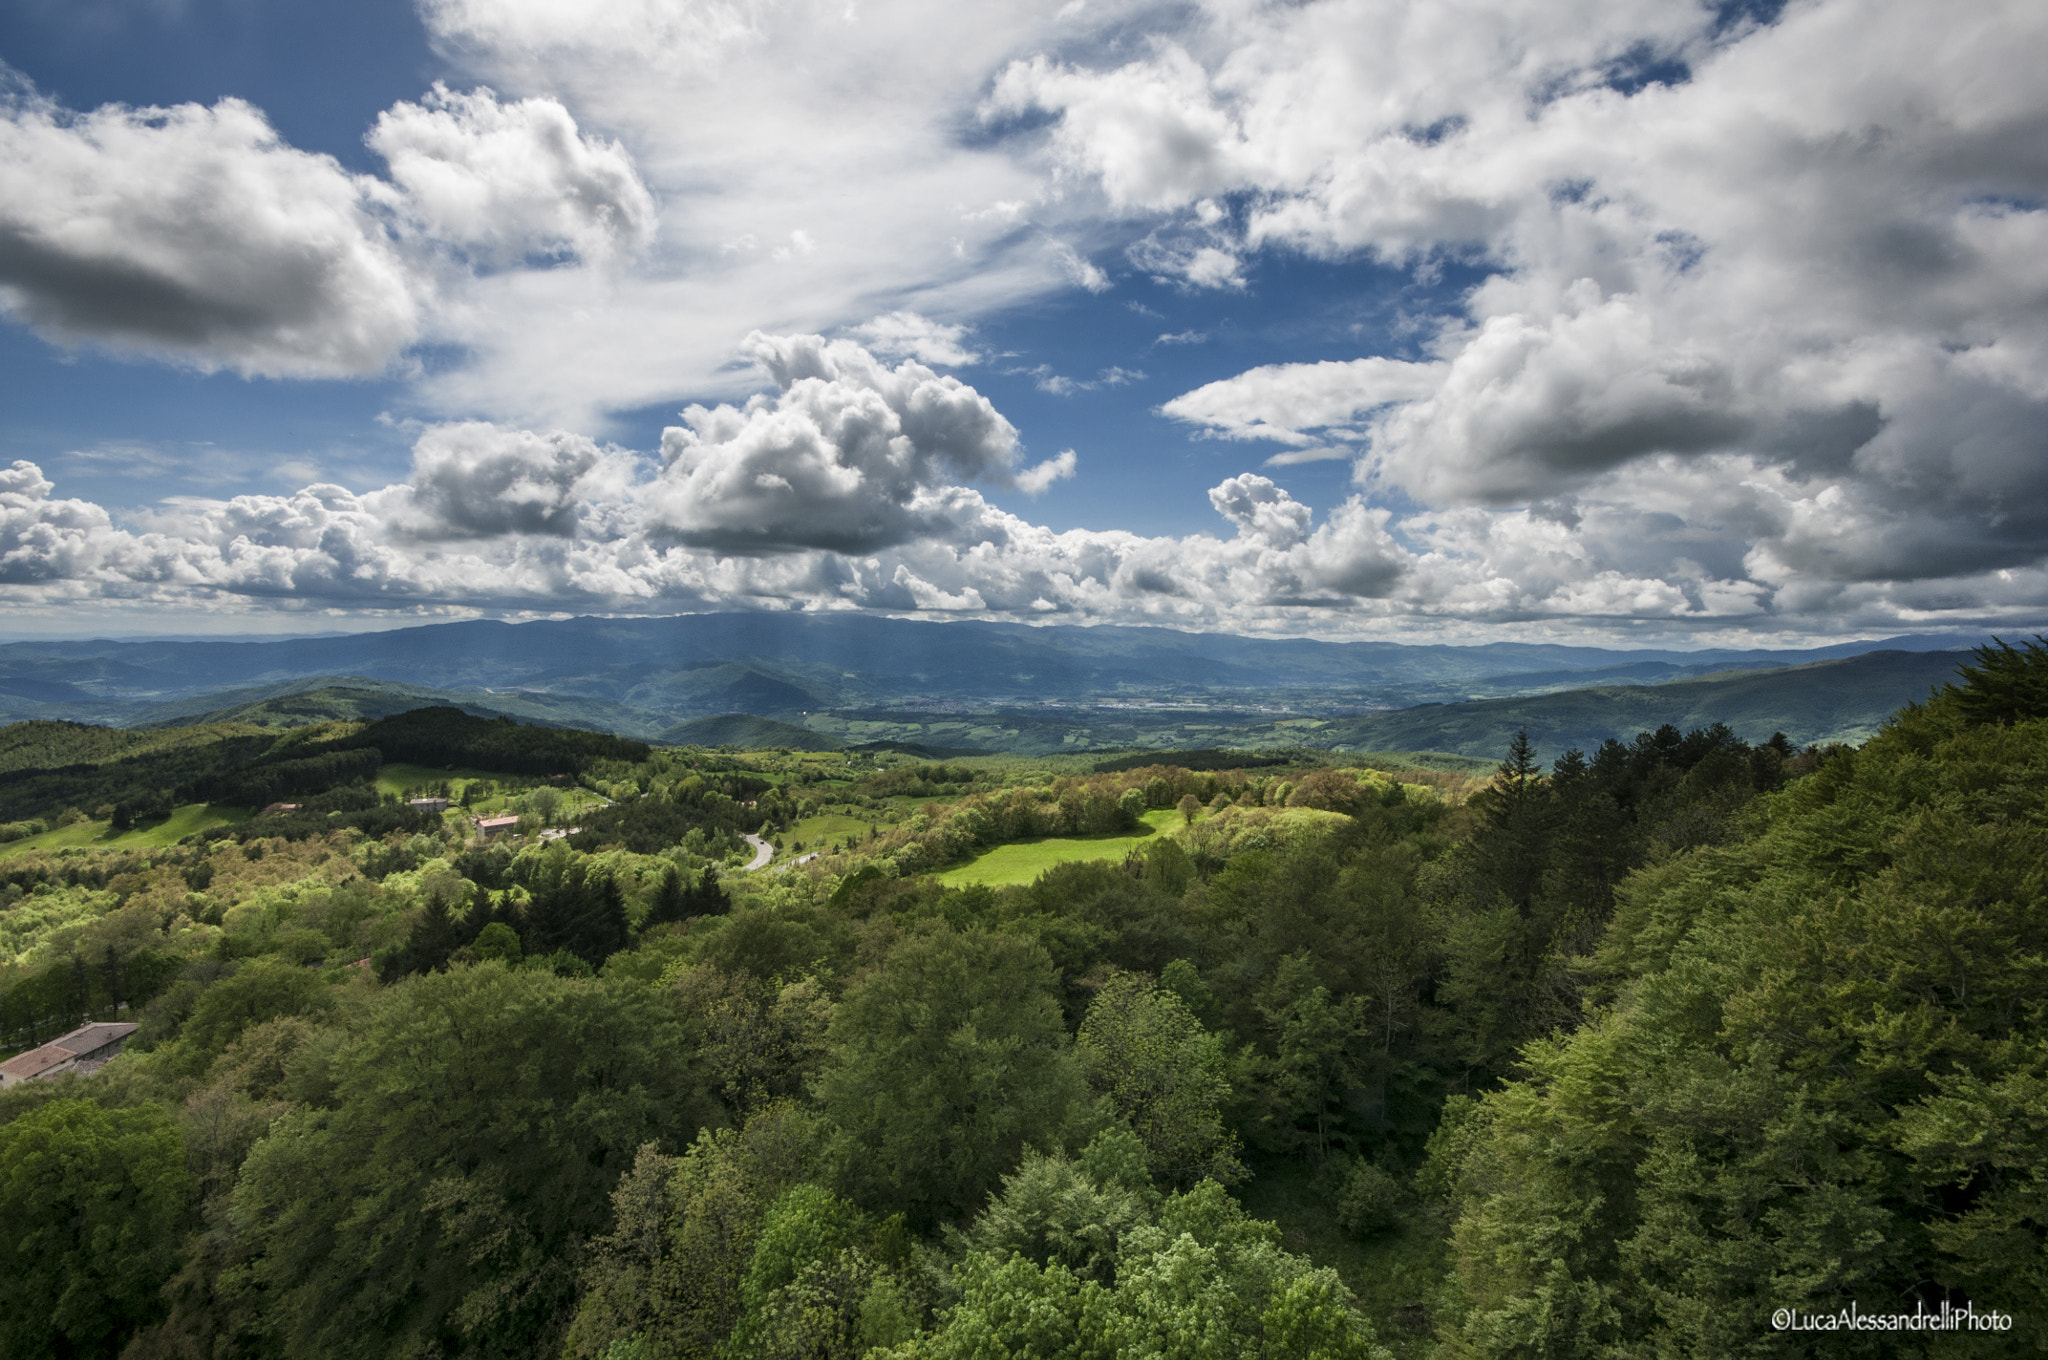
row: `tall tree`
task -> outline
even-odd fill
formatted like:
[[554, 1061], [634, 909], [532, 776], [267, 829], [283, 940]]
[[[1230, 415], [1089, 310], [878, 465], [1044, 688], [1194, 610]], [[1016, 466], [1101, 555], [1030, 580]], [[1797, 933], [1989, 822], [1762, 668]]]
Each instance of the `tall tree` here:
[[569, 1316], [575, 1246], [605, 1226], [608, 1194], [645, 1142], [684, 1130], [713, 1113], [695, 1078], [683, 1018], [667, 993], [631, 981], [581, 980], [487, 964], [412, 977], [392, 988], [360, 1030], [326, 1058], [322, 1103], [287, 1114], [249, 1154], [234, 1193], [231, 1222], [253, 1255], [245, 1277], [263, 1301], [263, 1328], [277, 1354], [321, 1357], [531, 1354], [554, 1350]]
[[129, 1333], [161, 1310], [158, 1289], [175, 1266], [181, 1233], [193, 1190], [181, 1137], [169, 1117], [153, 1104], [109, 1111], [90, 1099], [60, 1099], [0, 1127], [0, 1261], [5, 1263], [6, 1284], [0, 1287], [0, 1355], [7, 1360], [42, 1360], [46, 1357], [114, 1358]]
[[1086, 1083], [1063, 1024], [1052, 963], [1039, 946], [1010, 936], [959, 933], [943, 928], [902, 941], [880, 966], [850, 987], [832, 1019], [828, 1062], [816, 1086], [822, 1109], [839, 1131], [847, 1184], [857, 1200], [878, 1211], [903, 1210], [918, 1224], [967, 1217], [1029, 1146], [1061, 1146], [1074, 1137], [1085, 1105]]
[[1230, 1185], [1246, 1174], [1235, 1156], [1235, 1139], [1223, 1126], [1220, 1106], [1230, 1096], [1226, 1056], [1219, 1038], [1206, 1032], [1182, 998], [1137, 973], [1116, 973], [1105, 983], [1082, 1023], [1077, 1042], [1093, 1089], [1107, 1097], [1117, 1116], [1127, 1123], [1143, 1144], [1150, 1173], [1174, 1189], [1186, 1188], [1206, 1176]]

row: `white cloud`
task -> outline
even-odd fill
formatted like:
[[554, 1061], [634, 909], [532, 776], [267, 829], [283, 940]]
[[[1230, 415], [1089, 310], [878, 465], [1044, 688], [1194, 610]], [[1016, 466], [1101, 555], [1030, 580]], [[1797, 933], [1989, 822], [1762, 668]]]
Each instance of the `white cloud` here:
[[[2016, 617], [2040, 599], [2048, 521], [2048, 106], [2039, 97], [2048, 12], [2010, 0], [1959, 10], [1884, 0], [1797, 0], [1776, 23], [1716, 30], [1713, 11], [1688, 0], [1474, 0], [1451, 7], [1375, 0], [1091, 6], [1058, 20], [1040, 7], [891, 3], [687, 4], [661, 0], [427, 0], [430, 36], [507, 96], [437, 92], [379, 122], [392, 177], [363, 178], [285, 145], [247, 105], [73, 114], [18, 98], [0, 125], [0, 286], [9, 309], [44, 333], [257, 374], [373, 373], [422, 335], [474, 356], [422, 380], [421, 401], [497, 423], [437, 427], [399, 487], [172, 506], [138, 534], [49, 489], [9, 491], [9, 578], [34, 591], [214, 591], [223, 599], [601, 603], [774, 602], [1327, 630], [1459, 619], [1513, 627], [1884, 628]], [[1035, 491], [1078, 468], [1063, 455], [1024, 468], [1015, 432], [979, 393], [931, 371], [976, 360], [970, 324], [1047, 290], [1113, 286], [1099, 260], [1159, 274], [1185, 289], [1257, 287], [1272, 251], [1484, 273], [1446, 320], [1404, 333], [1404, 356], [1262, 366], [1170, 399], [1161, 412], [1209, 435], [1270, 443], [1269, 470], [1358, 453], [1357, 492], [1317, 519], [1268, 478], [1229, 477], [1217, 489], [1229, 537], [1056, 533], [1002, 512], [973, 486]], [[595, 431], [603, 412], [689, 393], [702, 401], [666, 439], [659, 473], [569, 430]], [[778, 391], [754, 396], [732, 349], [754, 329], [852, 336], [758, 341]], [[1623, 79], [1650, 60], [1687, 72], [1669, 86]], [[1064, 376], [1044, 370], [1050, 391], [1115, 382]]]
[[138, 109], [113, 104], [77, 115], [29, 92], [0, 98], [0, 306], [59, 344], [96, 343], [209, 371], [226, 368], [246, 376], [341, 377], [380, 373], [464, 294], [465, 273], [437, 258], [450, 251], [466, 264], [513, 266], [536, 254], [601, 259], [643, 245], [653, 229], [653, 202], [619, 146], [582, 137], [561, 104], [541, 98], [501, 106], [488, 89], [460, 95], [438, 85], [423, 104], [400, 103], [382, 115], [367, 140], [391, 165], [392, 181], [350, 174], [334, 159], [286, 145], [260, 111], [239, 100]]
[[260, 112], [239, 100], [157, 109], [104, 108], [76, 116], [31, 96], [0, 106], [0, 301], [13, 315], [62, 344], [102, 343], [210, 370], [226, 367], [245, 375], [334, 376], [376, 372], [417, 335], [421, 319], [417, 284], [375, 216], [371, 182], [347, 173], [330, 157], [307, 154], [284, 144]]
[[[442, 324], [469, 359], [426, 380], [422, 398], [437, 409], [591, 428], [611, 410], [740, 393], [745, 377], [724, 367], [732, 350], [751, 330], [844, 332], [896, 310], [959, 322], [1052, 291], [1108, 288], [1108, 276], [1085, 256], [1098, 246], [1088, 229], [1065, 233], [1072, 211], [1044, 195], [1038, 176], [1000, 143], [960, 135], [1004, 63], [1045, 41], [1120, 21], [1125, 5], [1094, 6], [1078, 30], [1035, 5], [964, 6], [940, 0], [889, 0], [848, 9], [843, 0], [696, 5], [659, 0], [601, 0], [567, 9], [533, 0], [431, 0], [420, 7], [432, 41], [469, 73], [506, 95], [551, 96], [573, 111], [579, 125], [620, 141], [661, 209], [661, 234], [616, 284], [598, 284], [564, 271], [491, 280]], [[905, 356], [943, 362], [932, 350]]]
[[412, 476], [405, 488], [404, 503], [381, 507], [392, 524], [421, 539], [485, 538], [513, 534], [576, 537], [589, 506], [621, 500], [633, 481], [631, 457], [618, 450], [602, 448], [587, 438], [559, 431], [543, 434], [478, 421], [429, 427], [415, 445]]
[[1209, 498], [1216, 511], [1236, 526], [1240, 534], [1258, 537], [1277, 547], [1291, 546], [1306, 537], [1313, 512], [1267, 478], [1253, 474], [1242, 474], [1229, 479], [1209, 491]]
[[1347, 427], [1357, 416], [1389, 403], [1410, 401], [1433, 393], [1443, 382], [1442, 364], [1404, 362], [1381, 357], [1360, 360], [1262, 366], [1193, 390], [1162, 404], [1161, 413], [1234, 439], [1267, 439], [1306, 446], [1315, 442], [1311, 432]]
[[1163, 41], [1154, 57], [1105, 72], [1084, 72], [1039, 56], [1012, 64], [1002, 73], [981, 113], [989, 121], [1036, 110], [1057, 110], [1061, 116], [1052, 139], [1062, 168], [1098, 179], [1113, 209], [1131, 211], [1170, 209], [1225, 189], [1242, 178], [1243, 140], [1236, 123], [1212, 96], [1208, 73], [1178, 44]]
[[953, 367], [970, 366], [981, 361], [981, 355], [967, 345], [968, 327], [938, 322], [911, 311], [895, 311], [877, 317], [850, 330], [873, 353], [886, 358], [912, 358], [923, 364]]
[[655, 500], [657, 525], [681, 542], [722, 551], [760, 554], [812, 548], [861, 553], [944, 531], [962, 508], [957, 483], [973, 480], [1012, 485], [1017, 431], [975, 389], [910, 360], [890, 370], [859, 345], [812, 336], [773, 337], [756, 334], [748, 342], [750, 352], [781, 389], [775, 398], [756, 397], [745, 406], [689, 407], [684, 426], [671, 427], [662, 435], [664, 470]]
[[500, 265], [520, 263], [536, 253], [563, 252], [596, 260], [645, 247], [655, 231], [655, 205], [628, 155], [617, 143], [584, 137], [563, 105], [553, 99], [532, 98], [501, 104], [489, 88], [459, 94], [438, 83], [421, 103], [400, 102], [381, 114], [365, 140], [388, 164], [406, 213], [429, 239], [459, 248], [472, 257]]
[[1075, 450], [1066, 449], [1053, 458], [1027, 468], [1017, 474], [1014, 479], [1016, 486], [1029, 495], [1040, 495], [1056, 481], [1072, 478], [1076, 474], [1078, 460]]
[[[2048, 257], [2048, 116], [2036, 75], [2048, 52], [2048, 11], [2012, 2], [1958, 14], [1881, 0], [1814, 0], [1788, 7], [1777, 23], [1713, 33], [1709, 11], [1676, 4], [1412, 7], [1376, 0], [1321, 0], [1278, 9], [1212, 5], [1178, 47], [1101, 71], [1023, 62], [1003, 87], [1058, 115], [1044, 147], [1058, 175], [1092, 178], [1112, 211], [1151, 210], [1159, 241], [1230, 232], [1240, 253], [1275, 248], [1403, 263], [1482, 259], [1495, 269], [1414, 361], [1265, 366], [1172, 399], [1161, 410], [1210, 433], [1316, 449], [1358, 440], [1363, 488], [1445, 514], [1487, 507], [1513, 525], [1517, 507], [1569, 496], [1596, 510], [1566, 536], [1595, 559], [1631, 555], [1594, 526], [1620, 520], [1721, 564], [1703, 578], [1671, 552], [1645, 569], [1700, 607], [1822, 611], [1905, 599], [1915, 581], [1979, 580], [1986, 570], [2038, 570], [2048, 540]], [[1653, 58], [1687, 67], [1687, 79], [1625, 92], [1608, 83], [1619, 68]], [[1604, 594], [1574, 587], [1578, 607], [1664, 597], [1618, 566]], [[1240, 227], [1204, 208], [1226, 193], [1242, 204]]]

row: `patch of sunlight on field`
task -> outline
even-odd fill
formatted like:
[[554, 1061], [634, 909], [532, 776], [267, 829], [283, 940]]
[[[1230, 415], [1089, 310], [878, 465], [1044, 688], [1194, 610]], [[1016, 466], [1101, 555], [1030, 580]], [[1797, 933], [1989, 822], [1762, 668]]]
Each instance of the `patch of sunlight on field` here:
[[1181, 821], [1180, 814], [1172, 809], [1156, 809], [1143, 815], [1145, 829], [1140, 833], [1117, 836], [1047, 838], [998, 846], [969, 863], [934, 876], [947, 887], [980, 884], [995, 886], [1030, 883], [1047, 870], [1061, 863], [1092, 860], [1120, 861], [1130, 852]]
[[380, 794], [404, 795], [409, 789], [421, 789], [445, 782], [454, 786], [455, 795], [459, 797], [461, 786], [473, 780], [496, 780], [502, 783], [531, 784], [541, 782], [529, 776], [496, 775], [466, 767], [451, 768], [427, 766], [401, 762], [382, 764], [373, 783]]
[[794, 849], [800, 842], [803, 852], [825, 848], [827, 843], [844, 843], [853, 847], [867, 838], [870, 828], [883, 824], [883, 819], [876, 817], [859, 817], [838, 813], [826, 813], [803, 819], [793, 824], [782, 836], [784, 846]]
[[163, 822], [113, 834], [109, 821], [83, 822], [0, 846], [0, 859], [36, 851], [50, 851], [67, 848], [124, 849], [160, 847], [173, 844], [187, 836], [218, 826], [236, 824], [247, 820], [248, 812], [238, 809], [214, 809], [203, 803], [180, 806]]

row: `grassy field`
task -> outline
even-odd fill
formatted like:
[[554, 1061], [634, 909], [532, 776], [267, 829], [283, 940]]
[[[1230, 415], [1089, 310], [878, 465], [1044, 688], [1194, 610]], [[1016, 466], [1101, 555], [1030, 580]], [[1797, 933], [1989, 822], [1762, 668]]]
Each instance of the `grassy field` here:
[[444, 781], [449, 783], [459, 798], [461, 785], [470, 780], [493, 779], [502, 783], [515, 781], [528, 783], [537, 782], [522, 777], [498, 775], [483, 771], [464, 768], [449, 769], [395, 762], [381, 765], [374, 784], [379, 793], [402, 795], [409, 789], [430, 786]]
[[936, 875], [941, 883], [954, 887], [972, 884], [1005, 885], [1030, 883], [1046, 870], [1064, 862], [1106, 859], [1119, 862], [1132, 850], [1179, 821], [1180, 814], [1172, 809], [1159, 809], [1144, 814], [1145, 829], [1141, 833], [1119, 836], [1047, 838], [998, 846], [968, 864]]
[[247, 820], [246, 811], [213, 809], [203, 803], [180, 806], [163, 822], [117, 834], [112, 833], [110, 823], [105, 821], [79, 823], [0, 846], [0, 859], [31, 852], [77, 847], [115, 850], [164, 846], [176, 843], [184, 837], [216, 826], [234, 824]]
[[857, 842], [865, 839], [871, 827], [879, 824], [879, 819], [872, 817], [859, 817], [838, 813], [827, 813], [800, 820], [781, 836], [782, 844], [797, 854], [821, 848], [821, 843], [844, 842]]

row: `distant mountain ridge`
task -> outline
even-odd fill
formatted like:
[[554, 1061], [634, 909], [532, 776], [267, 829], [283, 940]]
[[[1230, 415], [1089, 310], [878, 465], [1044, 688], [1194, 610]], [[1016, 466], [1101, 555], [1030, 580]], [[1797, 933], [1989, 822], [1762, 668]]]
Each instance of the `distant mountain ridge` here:
[[22, 642], [0, 645], [0, 695], [159, 700], [320, 676], [359, 676], [453, 692], [515, 690], [580, 694], [659, 712], [714, 714], [735, 709], [739, 698], [780, 711], [921, 697], [1013, 701], [1130, 691], [1146, 693], [1508, 682], [1519, 676], [1647, 667], [1742, 669], [1798, 664], [1885, 649], [1931, 650], [1977, 639], [1893, 639], [1809, 649], [1623, 650], [1507, 642], [1471, 646], [1259, 638], [1116, 626], [1032, 626], [968, 621], [939, 623], [855, 615], [739, 613], [626, 619], [580, 618], [519, 623], [466, 621], [339, 637], [203, 642]]
[[1660, 725], [1723, 721], [1754, 740], [1781, 728], [1798, 741], [1855, 739], [1952, 671], [1960, 653], [1926, 650], [1951, 638], [1909, 639], [1911, 649], [1862, 642], [1808, 650], [1627, 651], [1548, 644], [1451, 645], [1268, 639], [1126, 627], [1055, 627], [789, 614], [722, 614], [671, 617], [437, 624], [372, 634], [259, 641], [35, 642], [0, 645], [0, 722], [38, 718], [157, 728], [201, 721], [275, 726], [333, 718], [373, 719], [425, 704], [654, 740], [844, 748], [876, 741], [958, 750], [1074, 751], [1220, 745], [1497, 753], [1520, 725], [1548, 752]]
[[1968, 652], [1910, 652], [1889, 650], [1762, 671], [1742, 671], [1652, 685], [1587, 687], [1533, 696], [1421, 706], [1334, 723], [1321, 738], [1359, 750], [1430, 750], [1477, 756], [1501, 753], [1518, 731], [1526, 730], [1539, 757], [1549, 761], [1573, 746], [1589, 752], [1609, 737], [1621, 738], [1669, 724], [1683, 731], [1722, 722], [1743, 739], [1761, 743], [1780, 730], [1797, 745], [1864, 741], [1905, 703], [1922, 701], [1937, 687], [1955, 679], [1955, 666], [1969, 658]]

